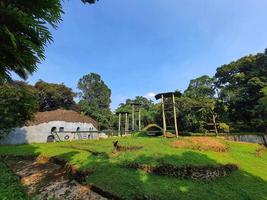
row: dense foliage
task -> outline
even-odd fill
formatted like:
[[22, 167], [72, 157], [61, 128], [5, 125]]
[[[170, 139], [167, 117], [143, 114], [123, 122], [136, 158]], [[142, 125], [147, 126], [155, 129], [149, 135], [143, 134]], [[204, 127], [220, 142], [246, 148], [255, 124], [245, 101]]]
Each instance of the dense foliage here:
[[246, 56], [236, 61], [218, 68], [215, 75], [216, 79], [216, 86], [219, 91], [219, 99], [227, 109], [227, 121], [235, 124], [237, 129], [266, 131], [267, 118], [266, 109], [266, 98], [267, 76], [267, 49], [264, 53], [260, 53], [256, 55], [252, 55]]
[[[0, 5], [0, 84], [4, 84], [11, 81], [11, 73], [17, 74], [20, 78], [25, 79], [31, 74], [37, 70], [37, 66], [45, 57], [44, 53], [46, 45], [52, 41], [52, 36], [50, 32], [51, 27], [56, 29], [58, 24], [61, 20], [62, 11], [62, 0], [41, 0], [35, 1], [29, 0], [25, 1], [9, 0], [1, 0]], [[37, 97], [40, 96], [40, 110], [45, 111], [59, 108], [74, 109], [78, 109], [75, 105], [73, 92], [62, 84], [50, 84], [40, 81], [35, 86], [40, 92], [38, 93], [32, 88], [23, 83], [7, 85], [0, 85], [0, 126], [1, 134], [8, 133], [11, 128], [24, 125], [27, 120], [31, 119], [38, 106]], [[95, 3], [95, 0], [82, 0], [83, 3]]]
[[20, 184], [20, 179], [18, 176], [14, 175], [12, 171], [0, 160], [0, 199], [3, 200], [27, 200], [31, 199], [27, 196], [25, 188]]
[[6, 84], [0, 85], [0, 114], [1, 112], [0, 119], [0, 137], [5, 136], [12, 128], [19, 127], [23, 126], [28, 120], [32, 119], [34, 115], [38, 110], [38, 100], [37, 91], [33, 87], [21, 82], [16, 82], [11, 84]]
[[[44, 53], [46, 45], [52, 41], [52, 36], [50, 32], [50, 27], [57, 28], [58, 23], [61, 21], [61, 16], [63, 12], [62, 7], [62, 0], [29, 0], [25, 1], [11, 0], [1, 0], [0, 3], [0, 73], [0, 82], [11, 81], [11, 72], [13, 72], [23, 79], [27, 78], [28, 74], [31, 74], [37, 70], [37, 66], [45, 57]], [[97, 0], [80, 0], [84, 3], [94, 4]]]
[[0, 72], [0, 81], [3, 82], [11, 79], [11, 72], [13, 72], [20, 76], [21, 78], [26, 79], [27, 75], [36, 71], [38, 63], [45, 58], [44, 52], [45, 50], [45, 46], [52, 41], [52, 36], [49, 30], [49, 26], [55, 28], [61, 19], [61, 14], [63, 13], [61, 4], [61, 0], [29, 0], [25, 1], [9, 0], [1, 0], [0, 3]]
[[[154, 123], [156, 119], [160, 119], [160, 113], [159, 104], [154, 104], [153, 101], [146, 98], [142, 96], [137, 96], [133, 99], [128, 99], [124, 102], [126, 103], [121, 103], [115, 112], [128, 112], [130, 113], [129, 117], [129, 121], [133, 120], [132, 119], [132, 108], [131, 103], [136, 103], [141, 104], [140, 110], [141, 114], [141, 128], [146, 126], [149, 124]], [[116, 115], [115, 120], [114, 127], [116, 127], [117, 129], [118, 121], [117, 117]], [[135, 120], [138, 120], [138, 115], [139, 114], [135, 113]], [[135, 107], [135, 111], [137, 112], [139, 108]], [[135, 127], [138, 127], [137, 122], [135, 122]], [[130, 127], [131, 129], [133, 128], [131, 127]], [[122, 121], [124, 120], [123, 118]]]
[[177, 103], [177, 111], [180, 123], [180, 127], [182, 130], [204, 132], [209, 131], [213, 131], [218, 134], [217, 116], [216, 109], [216, 103], [214, 81], [214, 79], [206, 75], [195, 79], [191, 80], [188, 87], [185, 91], [182, 97], [176, 99]]
[[61, 84], [48, 83], [41, 80], [37, 82], [36, 83], [34, 87], [38, 90], [39, 102], [39, 110], [42, 111], [48, 111], [55, 110], [60, 108], [65, 109], [75, 109], [75, 107], [76, 103], [74, 101], [75, 93], [73, 93], [71, 88], [66, 87], [63, 83]]
[[186, 89], [182, 98], [177, 99], [177, 108], [179, 115], [179, 121], [183, 130], [204, 132], [210, 130], [217, 131], [214, 129], [229, 130], [233, 132], [246, 131], [266, 131], [267, 118], [267, 114], [266, 110], [267, 102], [267, 52], [246, 56], [235, 61], [217, 68], [215, 76], [211, 78], [205, 75], [190, 81], [188, 88]]
[[95, 73], [91, 73], [89, 74], [84, 76], [79, 80], [78, 85], [78, 89], [80, 90], [79, 97], [80, 95], [80, 100], [79, 104], [82, 112], [98, 121], [99, 125], [99, 128], [104, 129], [110, 128], [111, 124], [110, 125], [111, 122], [112, 114], [110, 110], [111, 96], [111, 91], [105, 83], [101, 78], [101, 76]]
[[[235, 132], [246, 131], [267, 132], [267, 50], [263, 53], [246, 56], [228, 64], [218, 68], [214, 77], [210, 77], [206, 75], [197, 78], [190, 81], [189, 85], [180, 98], [176, 98], [176, 106], [178, 121], [178, 128], [184, 132], [220, 132]], [[138, 97], [132, 100], [128, 99], [125, 103], [121, 104], [117, 110], [131, 112], [130, 102], [139, 100], [143, 104], [141, 109], [143, 125], [151, 123], [156, 123], [162, 125], [160, 105]], [[172, 104], [171, 100], [165, 99], [165, 108], [170, 111], [166, 111], [167, 126], [173, 126]]]
[[[229, 132], [252, 131], [267, 132], [267, 51], [255, 55], [249, 55], [223, 66], [219, 67], [214, 77], [210, 77], [206, 75], [197, 78], [190, 81], [189, 85], [180, 98], [176, 98], [176, 105], [179, 129], [183, 131], [198, 132]], [[162, 125], [160, 109], [160, 105], [141, 101], [143, 105], [141, 110], [143, 123], [145, 125], [152, 122]], [[127, 100], [125, 104], [120, 105], [117, 111], [126, 111], [131, 112], [131, 108], [129, 104], [132, 100]], [[173, 126], [173, 116], [171, 111], [165, 113], [167, 117], [167, 126]], [[166, 99], [165, 102], [167, 110], [171, 110], [172, 102]]]

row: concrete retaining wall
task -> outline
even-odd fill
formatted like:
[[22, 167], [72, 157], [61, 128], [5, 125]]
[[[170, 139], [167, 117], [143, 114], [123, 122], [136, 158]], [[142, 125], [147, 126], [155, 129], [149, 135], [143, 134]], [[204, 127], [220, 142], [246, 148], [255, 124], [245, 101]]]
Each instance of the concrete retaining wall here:
[[234, 135], [230, 136], [226, 136], [226, 139], [234, 141], [246, 142], [255, 143], [261, 144], [263, 145], [267, 145], [267, 135]]
[[[52, 122], [37, 124], [39, 125], [29, 126], [25, 126], [21, 128], [15, 128], [7, 137], [0, 141], [0, 144], [13, 144], [34, 143], [43, 143], [47, 142], [47, 138], [50, 134], [51, 136], [51, 131], [53, 127], [56, 127], [56, 131], [59, 131], [60, 127], [64, 127], [64, 131], [71, 131], [76, 132], [78, 127], [80, 132], [81, 131], [94, 131], [98, 130], [92, 125], [94, 124], [86, 123], [75, 122], [55, 121], [50, 121]], [[78, 138], [77, 134], [73, 133], [66, 133], [62, 132], [62, 133], [58, 132], [58, 135], [62, 141], [66, 140], [65, 136], [68, 135], [69, 137], [68, 141], [69, 140], [77, 140]], [[79, 133], [82, 137], [82, 139], [95, 139], [99, 136], [98, 135], [97, 133]]]

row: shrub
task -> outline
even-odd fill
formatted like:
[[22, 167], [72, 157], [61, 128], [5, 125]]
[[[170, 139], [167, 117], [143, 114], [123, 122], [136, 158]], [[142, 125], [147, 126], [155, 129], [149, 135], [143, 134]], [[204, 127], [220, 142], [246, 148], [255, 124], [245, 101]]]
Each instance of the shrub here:
[[21, 186], [19, 181], [20, 181], [18, 176], [14, 175], [0, 159], [0, 199], [6, 199], [6, 200], [10, 199], [27, 200], [29, 199], [26, 194], [25, 188], [22, 186]]
[[6, 84], [0, 85], [0, 114], [1, 112], [0, 119], [0, 139], [10, 132], [14, 128], [23, 126], [27, 121], [33, 119], [34, 115], [38, 110], [38, 102], [37, 91], [33, 87], [22, 82], [17, 82], [10, 84]]
[[228, 125], [225, 123], [219, 123], [219, 131], [225, 133], [229, 133], [230, 132], [230, 128], [229, 125]]

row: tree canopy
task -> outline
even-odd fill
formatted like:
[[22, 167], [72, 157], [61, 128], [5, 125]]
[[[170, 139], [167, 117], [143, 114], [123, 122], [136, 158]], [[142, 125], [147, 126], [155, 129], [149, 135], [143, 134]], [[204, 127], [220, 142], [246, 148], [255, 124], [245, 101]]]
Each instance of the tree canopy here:
[[74, 101], [74, 97], [77, 95], [72, 91], [72, 89], [67, 87], [62, 83], [63, 84], [48, 83], [41, 80], [37, 82], [36, 83], [34, 87], [38, 90], [39, 102], [39, 110], [42, 111], [48, 111], [55, 110], [60, 108], [67, 109], [74, 109], [76, 104]]
[[227, 108], [227, 110], [229, 117], [229, 121], [240, 124], [242, 129], [248, 129], [261, 130], [266, 129], [266, 124], [265, 124], [267, 116], [262, 107], [264, 107], [265, 88], [267, 85], [267, 50], [263, 53], [258, 53], [260, 54], [246, 56], [228, 64], [222, 66], [217, 69], [215, 76], [217, 80], [216, 86], [220, 92], [219, 93], [219, 98]]
[[[182, 122], [183, 127], [187, 130], [194, 131], [198, 131], [202, 132], [208, 129], [215, 131], [217, 134], [216, 118], [217, 120], [216, 105], [217, 101], [215, 97], [215, 79], [206, 75], [197, 78], [190, 81], [188, 88], [186, 89], [182, 98], [177, 99], [179, 106], [180, 104], [180, 109], [178, 109], [178, 113]], [[209, 124], [214, 124], [212, 128], [207, 126]]]
[[101, 78], [101, 76], [95, 73], [91, 73], [84, 76], [79, 80], [78, 85], [78, 89], [80, 90], [79, 94], [80, 100], [79, 104], [82, 112], [86, 115], [90, 116], [96, 120], [97, 120], [100, 126], [100, 128], [109, 128], [111, 124], [110, 125], [111, 113], [110, 109], [111, 97], [111, 91], [109, 88]]
[[188, 88], [185, 90], [184, 94], [189, 97], [192, 98], [213, 98], [215, 94], [214, 79], [206, 75], [204, 75], [202, 76], [197, 78], [190, 81]]
[[22, 78], [26, 79], [28, 74], [32, 74], [37, 68], [37, 64], [41, 62], [45, 57], [44, 53], [46, 45], [52, 41], [52, 36], [49, 30], [49, 26], [56, 28], [61, 19], [62, 9], [61, 0], [29, 0], [25, 1], [9, 0], [1, 0], [0, 5], [0, 77], [0, 81], [3, 82], [11, 79], [11, 72], [15, 73]]
[[[223, 65], [216, 70], [216, 74], [212, 77], [205, 75], [196, 78], [190, 81], [189, 85], [180, 98], [176, 98], [176, 106], [178, 117], [179, 128], [183, 131], [203, 132], [210, 131], [216, 131], [220, 130], [227, 132], [230, 130], [234, 132], [247, 131], [267, 131], [267, 49], [265, 52], [247, 56], [241, 58], [228, 64]], [[171, 112], [166, 112], [167, 120], [167, 125], [172, 126], [173, 117]], [[158, 113], [157, 116], [152, 117], [154, 121], [159, 124], [162, 124], [161, 117]], [[130, 112], [130, 108], [127, 104], [128, 99], [125, 104], [121, 104], [118, 109], [125, 109]], [[168, 104], [172, 104], [173, 103], [166, 98], [165, 103]], [[151, 117], [152, 116], [149, 112], [145, 112]], [[160, 106], [158, 106], [157, 108], [159, 113]]]
[[32, 119], [34, 115], [38, 110], [38, 100], [37, 91], [31, 86], [21, 82], [14, 82], [11, 84], [4, 84], [0, 85], [0, 111], [1, 115], [0, 116], [0, 138], [4, 136], [13, 128], [24, 126], [27, 121]]
[[[159, 119], [157, 118], [160, 118], [160, 108], [158, 104], [154, 104], [153, 101], [146, 98], [142, 96], [137, 96], [133, 99], [126, 99], [125, 103], [121, 103], [115, 112], [127, 112], [132, 113], [132, 108], [131, 103], [136, 103], [141, 104], [141, 115], [142, 127], [144, 127], [151, 123], [153, 123]], [[130, 113], [129, 118], [131, 120], [132, 120], [132, 116]], [[115, 126], [117, 126], [117, 122], [118, 120], [115, 121]]]
[[[61, 20], [61, 15], [63, 14], [62, 5], [63, 0], [20, 0], [22, 1], [14, 0], [1, 0], [0, 3], [0, 73], [0, 82], [11, 81], [11, 72], [13, 72], [21, 78], [25, 80], [29, 74], [31, 74], [37, 70], [37, 66], [41, 61], [45, 59], [45, 48], [53, 39], [50, 31], [50, 27], [57, 28], [57, 26]], [[84, 3], [94, 4], [97, 0], [80, 0]]]

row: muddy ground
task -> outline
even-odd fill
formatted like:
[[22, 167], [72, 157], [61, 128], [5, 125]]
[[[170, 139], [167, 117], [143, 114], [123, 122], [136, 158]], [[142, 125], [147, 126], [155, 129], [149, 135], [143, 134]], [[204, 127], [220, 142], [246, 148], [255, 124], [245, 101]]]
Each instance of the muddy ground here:
[[67, 172], [60, 165], [44, 160], [40, 160], [33, 158], [8, 158], [4, 161], [11, 170], [21, 178], [21, 182], [26, 188], [28, 195], [35, 199], [49, 200], [47, 199], [68, 200], [105, 200], [108, 199], [95, 192], [90, 189], [90, 186], [82, 185], [75, 180], [71, 179]]

